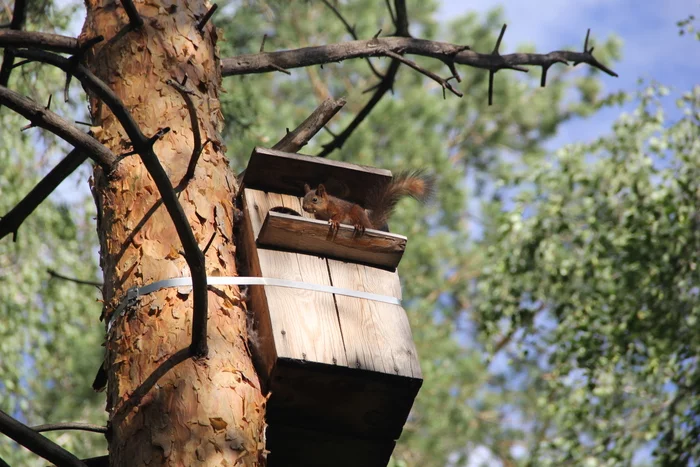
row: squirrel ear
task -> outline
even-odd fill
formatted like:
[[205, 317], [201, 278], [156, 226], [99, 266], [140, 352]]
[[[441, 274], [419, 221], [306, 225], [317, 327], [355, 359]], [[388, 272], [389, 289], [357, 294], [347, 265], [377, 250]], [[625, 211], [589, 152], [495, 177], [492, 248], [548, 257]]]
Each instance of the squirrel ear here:
[[311, 191], [310, 186], [308, 184], [304, 184], [304, 190], [305, 194]]
[[326, 190], [324, 185], [323, 184], [319, 184], [316, 190], [316, 193], [320, 196], [325, 196], [326, 194]]

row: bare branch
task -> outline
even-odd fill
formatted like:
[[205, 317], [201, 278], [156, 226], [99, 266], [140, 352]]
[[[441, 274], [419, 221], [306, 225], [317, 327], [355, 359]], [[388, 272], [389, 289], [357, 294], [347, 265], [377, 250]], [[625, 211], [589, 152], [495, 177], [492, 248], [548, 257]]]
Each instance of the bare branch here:
[[47, 269], [48, 274], [53, 278], [55, 278], [75, 283], [81, 285], [85, 285], [94, 286], [100, 288], [104, 285], [99, 282], [79, 279], [68, 277], [57, 272], [51, 269]]
[[27, 426], [16, 420], [4, 412], [0, 410], [0, 432], [6, 435], [18, 443], [36, 454], [60, 467], [85, 467], [84, 463], [72, 454], [50, 440], [39, 434]]
[[[24, 25], [26, 20], [27, 6], [27, 0], [15, 0], [12, 18], [8, 28], [11, 30], [20, 30]], [[5, 51], [3, 61], [0, 67], [0, 86], [6, 87], [9, 81], [10, 75], [14, 67], [15, 54], [11, 51]]]
[[385, 0], [386, 5], [390, 15], [392, 22], [392, 23], [396, 24], [396, 18], [394, 14], [393, 9], [391, 5], [391, 1], [389, 0]]
[[392, 87], [397, 73], [400, 66], [400, 62], [393, 60], [384, 75], [384, 79], [379, 84], [375, 92], [369, 101], [346, 128], [329, 143], [323, 146], [325, 148], [317, 155], [320, 157], [325, 157], [335, 150], [341, 148], [350, 136], [371, 111], [379, 102], [382, 98]]
[[218, 8], [218, 4], [213, 4], [212, 6], [203, 17], [199, 22], [196, 27], [197, 30], [201, 33], [202, 33], [207, 23], [211, 18]]
[[[336, 7], [327, 0], [322, 0], [325, 5], [330, 9], [343, 24], [348, 32], [354, 40], [360, 40], [356, 33], [355, 27], [350, 25]], [[377, 78], [382, 79], [383, 75], [377, 71], [369, 58], [366, 58], [367, 63], [370, 68], [372, 72]], [[262, 48], [260, 51], [262, 52]], [[393, 19], [393, 12], [392, 17]]]
[[336, 100], [332, 98], [328, 98], [322, 102], [316, 110], [295, 129], [284, 136], [278, 143], [273, 146], [273, 149], [289, 152], [297, 152], [308, 143], [313, 136], [319, 132], [342, 107], [346, 104], [346, 100], [343, 98]]
[[0, 47], [35, 47], [46, 50], [62, 53], [75, 53], [79, 50], [77, 38], [54, 34], [37, 32], [6, 30], [0, 30]]
[[394, 4], [395, 6], [395, 24], [396, 30], [395, 35], [405, 37], [411, 37], [409, 30], [409, 26], [408, 15], [405, 0], [395, 0]]
[[142, 27], [144, 23], [143, 20], [137, 10], [135, 5], [132, 0], [121, 0], [121, 2], [129, 19], [130, 27], [132, 30], [136, 30]]
[[46, 108], [15, 92], [0, 86], [0, 103], [7, 106], [31, 121], [33, 125], [47, 129], [87, 154], [102, 166], [109, 170], [116, 159], [112, 152], [91, 136], [83, 132], [74, 125]]
[[[342, 147], [344, 143], [381, 100], [388, 90], [393, 90], [393, 86], [401, 61], [393, 59], [382, 79], [377, 85], [372, 88], [376, 90], [373, 95], [348, 126], [328, 144], [324, 145], [324, 149], [317, 155], [321, 157], [325, 157], [333, 151]], [[387, 5], [397, 28], [397, 35], [401, 35], [408, 36], [408, 19], [406, 6], [404, 0], [395, 0], [396, 16], [392, 13], [390, 2], [387, 0]], [[381, 29], [371, 40], [374, 45], [379, 42], [378, 36], [381, 32]], [[453, 55], [464, 49], [462, 48], [457, 48]]]
[[287, 69], [318, 65], [358, 58], [381, 56], [388, 56], [388, 51], [404, 55], [409, 54], [435, 58], [442, 61], [484, 69], [503, 69], [521, 66], [550, 66], [555, 63], [567, 62], [586, 63], [601, 70], [611, 76], [617, 76], [617, 74], [597, 61], [590, 52], [556, 51], [546, 54], [518, 53], [502, 55], [482, 54], [469, 50], [465, 50], [465, 46], [435, 41], [405, 37], [384, 37], [380, 38], [309, 47], [283, 51], [243, 55], [222, 60], [222, 70], [224, 76], [260, 73], [275, 71], [274, 65]]
[[416, 63], [398, 54], [388, 50], [387, 55], [390, 57], [395, 59], [421, 73], [437, 82], [442, 88], [450, 91], [454, 94], [460, 97], [463, 97], [463, 94], [459, 91], [453, 88], [447, 80], [442, 78], [434, 73], [422, 67]]
[[98, 433], [107, 433], [107, 427], [98, 425], [78, 422], [66, 422], [64, 423], [44, 424], [31, 427], [31, 429], [37, 432], [42, 432], [64, 430], [76, 430], [93, 432]]
[[121, 123], [130, 139], [134, 150], [139, 154], [144, 165], [153, 179], [175, 227], [183, 247], [185, 259], [191, 272], [193, 287], [193, 307], [192, 354], [196, 357], [206, 356], [208, 352], [207, 339], [208, 298], [206, 273], [203, 254], [195, 238], [190, 225], [169, 178], [153, 149], [154, 139], [145, 136], [131, 114], [121, 101], [107, 85], [81, 64], [49, 52], [34, 50], [19, 50], [17, 56], [51, 64], [76, 77], [84, 87], [90, 90], [107, 105]]
[[109, 107], [124, 128], [132, 143], [146, 144], [149, 140], [141, 131], [138, 125], [128, 110], [121, 101], [108, 86], [83, 65], [72, 60], [50, 52], [29, 49], [25, 50], [16, 50], [16, 56], [52, 65], [61, 69], [68, 74], [77, 78], [83, 86], [91, 91]]
[[0, 239], [11, 233], [13, 234], [13, 241], [16, 241], [16, 235], [19, 228], [24, 221], [36, 208], [40, 204], [73, 172], [87, 159], [86, 153], [75, 148], [31, 190], [19, 203], [0, 219]]
[[175, 89], [183, 98], [187, 106], [192, 130], [193, 134], [194, 144], [193, 150], [187, 170], [179, 185], [182, 186], [194, 177], [196, 165], [203, 149], [203, 147], [196, 109], [190, 96], [195, 94], [193, 91], [189, 90], [184, 86], [186, 82], [186, 76], [182, 85], [171, 79], [169, 79], [165, 82]]

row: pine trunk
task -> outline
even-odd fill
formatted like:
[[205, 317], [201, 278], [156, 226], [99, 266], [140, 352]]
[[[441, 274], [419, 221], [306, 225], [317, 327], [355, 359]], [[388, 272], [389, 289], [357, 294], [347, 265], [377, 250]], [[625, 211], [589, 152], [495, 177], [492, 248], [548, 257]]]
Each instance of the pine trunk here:
[[[107, 407], [110, 416], [109, 453], [112, 466], [167, 465], [263, 465], [265, 456], [265, 403], [247, 344], [246, 318], [237, 287], [221, 287], [209, 292], [208, 358], [180, 358], [191, 343], [192, 313], [192, 294], [190, 289], [169, 288], [141, 297], [137, 306], [115, 320], [106, 342], [108, 382]], [[210, 138], [199, 160], [194, 178], [178, 196], [202, 249], [214, 235], [206, 254], [207, 276], [236, 275], [232, 198], [237, 187], [235, 177], [229, 167], [218, 130], [222, 124], [219, 99], [221, 77], [216, 45], [216, 30], [209, 22], [201, 33], [195, 28], [209, 7], [205, 3], [180, 1], [135, 3], [144, 25], [121, 36], [117, 33], [130, 22], [121, 4], [111, 0], [86, 0], [87, 16], [81, 37], [82, 41], [102, 34], [106, 39], [93, 48], [87, 58], [88, 67], [120, 97], [148, 137], [166, 126], [172, 130], [153, 147], [175, 187], [185, 174], [194, 145], [188, 110], [182, 96], [166, 82], [171, 79], [181, 83], [186, 76], [204, 142]], [[108, 318], [129, 288], [189, 274], [176, 231], [153, 182], [137, 155], [125, 157], [110, 175], [96, 168], [92, 187], [98, 210], [98, 222], [104, 283], [105, 312]], [[118, 121], [104, 104], [91, 97], [91, 109], [94, 135], [117, 155], [130, 151], [129, 141]], [[166, 370], [155, 383], [153, 374], [156, 369]]]

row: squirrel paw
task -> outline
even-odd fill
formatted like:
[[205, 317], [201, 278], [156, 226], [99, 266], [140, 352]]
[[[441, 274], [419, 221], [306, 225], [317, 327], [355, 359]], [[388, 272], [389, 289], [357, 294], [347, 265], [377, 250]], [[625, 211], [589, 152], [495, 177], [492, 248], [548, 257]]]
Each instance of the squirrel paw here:
[[336, 238], [339, 228], [339, 221], [329, 220], [329, 225], [330, 225], [328, 233], [326, 240], [328, 240], [332, 241]]
[[365, 232], [365, 227], [361, 224], [355, 224], [354, 227], [353, 238], [358, 238], [363, 236]]

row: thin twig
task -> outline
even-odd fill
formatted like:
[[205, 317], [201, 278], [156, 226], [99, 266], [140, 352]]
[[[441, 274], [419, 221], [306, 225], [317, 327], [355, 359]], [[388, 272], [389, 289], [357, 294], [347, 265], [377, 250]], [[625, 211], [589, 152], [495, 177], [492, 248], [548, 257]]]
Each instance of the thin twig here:
[[15, 92], [0, 86], [0, 104], [5, 105], [26, 118], [34, 125], [50, 131], [91, 156], [95, 161], [107, 169], [111, 168], [116, 158], [111, 151], [91, 136], [46, 108]]
[[18, 229], [28, 216], [72, 173], [88, 158], [86, 152], [74, 148], [57, 166], [53, 169], [15, 206], [5, 215], [0, 218], [0, 239], [11, 233], [13, 234], [13, 241], [16, 241], [16, 237]]
[[211, 18], [218, 8], [218, 4], [213, 4], [212, 6], [207, 12], [197, 25], [196, 28], [200, 33], [202, 33], [207, 23]]
[[211, 236], [204, 249], [203, 248], [203, 253], [205, 256], [214, 239], [216, 235], [216, 231], [214, 231]]
[[76, 430], [93, 432], [98, 433], [107, 433], [107, 427], [98, 425], [78, 422], [65, 422], [63, 423], [44, 424], [31, 427], [31, 429], [37, 432], [41, 432], [65, 430]]
[[[327, 0], [322, 0], [325, 5], [330, 9], [343, 24], [348, 32], [354, 40], [359, 40], [359, 37], [357, 36], [355, 27], [350, 25], [343, 16], [338, 9]], [[366, 61], [372, 72], [377, 78], [382, 79], [383, 75], [376, 70], [369, 57], [367, 57]], [[393, 12], [392, 17], [393, 19]]]
[[392, 60], [392, 61], [384, 75], [385, 77], [380, 83], [375, 92], [366, 105], [360, 111], [349, 125], [329, 143], [325, 144], [322, 151], [317, 155], [320, 157], [325, 157], [335, 150], [340, 149], [355, 130], [362, 122], [376, 105], [380, 102], [382, 98], [392, 87], [400, 65], [399, 61]]
[[454, 94], [460, 97], [464, 97], [462, 93], [451, 86], [451, 85], [447, 80], [442, 78], [434, 73], [422, 67], [416, 63], [398, 54], [388, 50], [387, 55], [390, 57], [403, 63], [437, 82], [442, 88], [450, 91]]
[[396, 25], [396, 18], [393, 11], [390, 0], [385, 0], [386, 5], [389, 12], [392, 23]]
[[69, 277], [61, 274], [52, 269], [47, 269], [48, 274], [53, 278], [55, 278], [82, 285], [86, 285], [93, 286], [100, 288], [104, 285], [99, 282], [80, 279]]
[[[342, 147], [345, 142], [359, 126], [388, 91], [392, 90], [401, 62], [393, 58], [382, 80], [378, 84], [374, 93], [370, 99], [346, 128], [329, 143], [323, 146], [323, 150], [317, 155], [321, 157], [325, 157], [333, 151]], [[398, 35], [408, 35], [408, 20], [406, 7], [403, 0], [395, 0], [396, 12], [396, 18], [393, 18], [396, 26]], [[370, 41], [373, 47], [381, 41], [378, 37], [381, 32], [381, 29]], [[453, 55], [457, 53], [458, 48], [456, 48]]]
[[4, 434], [29, 450], [60, 467], [85, 467], [85, 464], [71, 453], [45, 437], [0, 410], [0, 433]]
[[278, 143], [273, 146], [273, 149], [289, 152], [297, 152], [307, 144], [313, 136], [317, 134], [346, 103], [344, 98], [337, 99], [329, 98], [321, 103], [308, 118], [292, 131], [287, 133]]
[[[195, 91], [188, 90], [185, 86], [178, 83], [174, 79], [169, 79], [165, 82], [175, 89], [182, 97], [186, 104], [188, 110], [194, 142], [193, 151], [185, 174], [179, 184], [179, 186], [185, 186], [194, 176], [197, 163], [203, 149], [199, 124], [197, 116], [197, 112], [191, 97]], [[185, 79], [183, 83], [187, 81]]]

